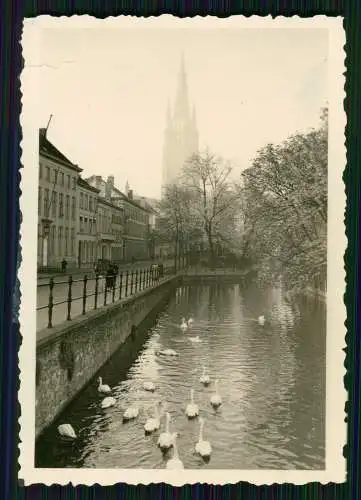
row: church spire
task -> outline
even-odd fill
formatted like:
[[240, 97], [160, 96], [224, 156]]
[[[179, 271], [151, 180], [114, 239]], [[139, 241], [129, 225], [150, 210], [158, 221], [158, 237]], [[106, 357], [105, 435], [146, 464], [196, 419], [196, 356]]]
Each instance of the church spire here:
[[178, 80], [177, 94], [176, 97], [174, 113], [176, 120], [180, 119], [183, 120], [189, 118], [189, 103], [188, 92], [187, 77], [185, 67], [184, 55], [182, 52], [181, 58], [181, 62]]

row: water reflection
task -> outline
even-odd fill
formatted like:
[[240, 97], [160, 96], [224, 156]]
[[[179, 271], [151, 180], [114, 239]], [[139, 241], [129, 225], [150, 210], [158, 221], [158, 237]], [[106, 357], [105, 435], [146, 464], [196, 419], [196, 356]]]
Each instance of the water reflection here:
[[[265, 468], [286, 469], [323, 469], [325, 433], [325, 308], [323, 304], [309, 299], [286, 300], [282, 289], [258, 290], [255, 286], [225, 285], [217, 284], [213, 286], [183, 286], [177, 289], [164, 311], [139, 333], [135, 342], [129, 341], [100, 371], [104, 381], [112, 386], [117, 405], [106, 410], [100, 408], [100, 398], [93, 380], [59, 419], [38, 441], [36, 451], [36, 467], [86, 467], [109, 468], [125, 467], [164, 468], [165, 460], [156, 445], [158, 434], [146, 436], [142, 427], [152, 413], [154, 403], [160, 399], [165, 402], [172, 418], [171, 428], [180, 433], [177, 443], [180, 457], [186, 468], [243, 469]], [[205, 439], [211, 441], [213, 452], [208, 464], [193, 453], [199, 430], [199, 421], [187, 421], [184, 412], [192, 386], [195, 390], [195, 399], [206, 422]], [[209, 402], [215, 386], [204, 388], [198, 381], [205, 363], [213, 381], [218, 378], [223, 404], [216, 413]], [[76, 442], [66, 445], [56, 436], [56, 425], [65, 422], [71, 422], [80, 437]], [[141, 413], [137, 420], [123, 425], [122, 416], [125, 408], [137, 400]], [[178, 327], [183, 317], [193, 316], [196, 322], [186, 334]], [[175, 358], [156, 356], [156, 351], [164, 348], [175, 349], [179, 355]], [[142, 388], [144, 380], [152, 380], [157, 387], [154, 393], [145, 392]], [[262, 313], [268, 318], [264, 327], [258, 326], [257, 317]], [[198, 337], [200, 342], [190, 341]]]

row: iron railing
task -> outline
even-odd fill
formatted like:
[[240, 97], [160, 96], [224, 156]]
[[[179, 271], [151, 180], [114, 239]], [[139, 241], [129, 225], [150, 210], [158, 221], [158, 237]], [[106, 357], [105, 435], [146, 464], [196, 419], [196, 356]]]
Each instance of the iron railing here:
[[[79, 279], [75, 279], [70, 275], [67, 280], [55, 281], [53, 276], [47, 282], [38, 284], [37, 288], [38, 294], [38, 302], [41, 302], [41, 296], [45, 294], [46, 304], [37, 306], [37, 314], [47, 310], [47, 328], [52, 328], [54, 324], [54, 314], [57, 308], [62, 310], [61, 316], [56, 319], [57, 324], [67, 321], [71, 321], [74, 316], [85, 315], [88, 311], [97, 309], [131, 296], [147, 288], [153, 287], [158, 284], [169, 276], [176, 273], [173, 266], [160, 268], [159, 266], [151, 266], [148, 268], [127, 269], [116, 274], [101, 275], [96, 273], [95, 277], [90, 277], [86, 274]], [[78, 308], [73, 308], [76, 302]]]

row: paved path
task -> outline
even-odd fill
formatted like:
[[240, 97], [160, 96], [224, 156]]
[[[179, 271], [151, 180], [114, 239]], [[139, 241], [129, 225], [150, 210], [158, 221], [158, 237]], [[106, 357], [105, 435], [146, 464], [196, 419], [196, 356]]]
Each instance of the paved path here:
[[[68, 307], [67, 301], [69, 287], [67, 276], [58, 276], [54, 278], [53, 299], [52, 325], [55, 326], [67, 321]], [[48, 327], [49, 280], [49, 278], [42, 282], [38, 282], [37, 293], [37, 331]], [[75, 318], [83, 313], [83, 301], [84, 281], [82, 276], [74, 277], [72, 288], [71, 318]], [[135, 274], [133, 280], [133, 289], [131, 283], [131, 276], [129, 272], [128, 285], [126, 289], [126, 280], [125, 273], [123, 273], [122, 288], [120, 292], [120, 280], [119, 276], [117, 277], [116, 288], [114, 296], [115, 301], [130, 295], [135, 292]], [[101, 277], [98, 281], [97, 308], [102, 307], [106, 299], [106, 304], [113, 302], [113, 290], [108, 290], [105, 298], [105, 278]], [[95, 309], [95, 279], [93, 276], [88, 279], [86, 287], [86, 291], [85, 312]], [[144, 285], [144, 268], [142, 268], [142, 287], [137, 290], [149, 287]]]

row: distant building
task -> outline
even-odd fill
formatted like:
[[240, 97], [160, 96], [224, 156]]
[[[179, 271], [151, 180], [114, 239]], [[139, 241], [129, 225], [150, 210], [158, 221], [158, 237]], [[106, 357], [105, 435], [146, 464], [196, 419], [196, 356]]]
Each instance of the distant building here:
[[78, 267], [93, 267], [98, 257], [98, 241], [97, 222], [98, 200], [99, 191], [84, 180], [79, 177], [77, 182], [78, 186], [77, 195], [77, 263]]
[[39, 129], [39, 175], [38, 198], [38, 237], [37, 260], [38, 268], [61, 267], [61, 262], [64, 258], [70, 267], [76, 265], [77, 261], [76, 235], [77, 223], [77, 209], [76, 204], [78, 180], [81, 169], [67, 158], [49, 141], [46, 135], [46, 129]]
[[[148, 251], [148, 227], [149, 209], [142, 206], [133, 198], [133, 192], [129, 189], [126, 195], [114, 186], [114, 176], [109, 176], [106, 181], [100, 176], [92, 176], [86, 180], [91, 185], [95, 187], [99, 190], [99, 200], [117, 208], [120, 211], [123, 223], [122, 237], [117, 243], [113, 239], [113, 248], [117, 248], [117, 255], [121, 255], [121, 259], [128, 261], [135, 259], [137, 260], [149, 258]], [[121, 228], [116, 222], [117, 219], [113, 219], [114, 229], [116, 224], [119, 230]], [[120, 252], [120, 245], [122, 249]]]
[[181, 173], [184, 163], [190, 156], [198, 151], [199, 144], [199, 139], [196, 120], [195, 107], [192, 112], [189, 101], [187, 78], [183, 56], [178, 81], [178, 85], [175, 103], [173, 113], [171, 110], [170, 105], [168, 105], [165, 134], [164, 135], [163, 160], [163, 176], [162, 183], [163, 189], [168, 184], [175, 183]]

